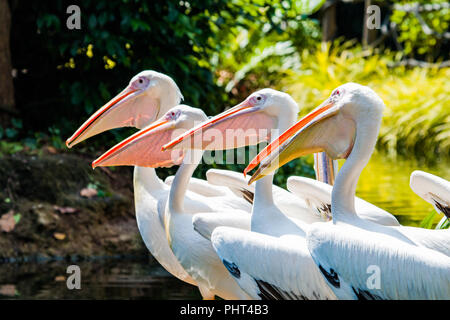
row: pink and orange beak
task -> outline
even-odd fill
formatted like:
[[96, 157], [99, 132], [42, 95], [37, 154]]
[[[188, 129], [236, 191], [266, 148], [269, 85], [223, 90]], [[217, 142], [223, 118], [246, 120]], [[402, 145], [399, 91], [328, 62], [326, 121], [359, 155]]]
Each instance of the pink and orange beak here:
[[[260, 107], [255, 107], [250, 101], [246, 100], [245, 101], [214, 117], [189, 130], [185, 133], [163, 146], [163, 150], [178, 149], [182, 149], [223, 150], [237, 148], [248, 145], [256, 144], [269, 138], [268, 132], [274, 125], [274, 118], [260, 111]], [[233, 135], [233, 130], [240, 133], [240, 136]]]
[[277, 148], [282, 144], [296, 132], [300, 130], [303, 127], [316, 116], [332, 107], [332, 103], [329, 103], [317, 108], [301, 119], [296, 123], [288, 129], [277, 138], [275, 139], [260, 152], [249, 164], [244, 171], [244, 177], [250, 171], [256, 167], [261, 161], [261, 160], [265, 158], [270, 154]]
[[137, 90], [129, 88], [127, 88], [94, 113], [71, 137], [66, 140], [66, 145], [69, 149], [76, 144], [92, 136], [111, 129], [123, 126], [124, 121], [120, 119], [114, 118], [110, 115], [114, 114], [114, 109], [117, 108], [132, 97]]
[[294, 159], [305, 155], [324, 151], [333, 159], [343, 158], [347, 157], [352, 148], [355, 135], [355, 125], [353, 120], [342, 115], [332, 99], [327, 99], [325, 102], [301, 119], [287, 130], [264, 149], [253, 159], [244, 171], [245, 174], [260, 164], [260, 166], [250, 179], [249, 184], [261, 178], [270, 174], [288, 162]]
[[156, 119], [159, 112], [159, 102], [149, 93], [147, 89], [139, 89], [133, 84], [130, 85], [93, 114], [66, 142], [67, 147], [70, 148], [76, 144], [93, 136], [108, 130], [121, 127], [135, 127], [139, 129], [143, 128]]
[[116, 145], [106, 152], [92, 163], [93, 168], [100, 166], [117, 166], [130, 165], [146, 167], [168, 167], [180, 164], [183, 158], [183, 152], [179, 150], [171, 152], [162, 152], [161, 146], [171, 140], [177, 133], [172, 121], [163, 118], [155, 122], [149, 126], [137, 132]]

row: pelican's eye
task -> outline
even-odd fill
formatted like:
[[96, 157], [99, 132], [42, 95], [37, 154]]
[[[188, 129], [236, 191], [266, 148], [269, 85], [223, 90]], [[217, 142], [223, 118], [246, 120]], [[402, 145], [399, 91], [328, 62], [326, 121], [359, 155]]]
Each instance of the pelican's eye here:
[[148, 85], [150, 80], [147, 77], [141, 76], [133, 82], [133, 86], [137, 89], [145, 89]]
[[263, 103], [265, 100], [265, 96], [263, 95], [258, 95], [260, 94], [253, 96], [250, 100], [251, 103], [255, 105]]
[[169, 111], [166, 116], [166, 119], [169, 120], [174, 120], [178, 119], [181, 113], [181, 111], [179, 110], [175, 110], [173, 111]]
[[342, 94], [343, 90], [339, 89], [336, 89], [332, 92], [331, 97], [338, 97]]

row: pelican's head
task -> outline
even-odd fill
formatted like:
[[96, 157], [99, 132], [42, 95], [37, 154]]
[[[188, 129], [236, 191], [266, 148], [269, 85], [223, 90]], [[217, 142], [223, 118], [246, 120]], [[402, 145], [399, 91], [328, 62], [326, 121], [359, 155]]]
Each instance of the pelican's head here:
[[116, 128], [132, 126], [140, 129], [156, 120], [170, 108], [180, 103], [182, 96], [180, 91], [173, 79], [168, 76], [158, 72], [150, 70], [146, 70], [141, 72], [132, 78], [129, 84], [125, 89], [96, 112], [66, 141], [66, 145], [70, 148], [76, 144], [88, 138], [105, 131]]
[[224, 112], [193, 128], [164, 146], [164, 150], [187, 148], [191, 149], [214, 150], [223, 150], [236, 148], [249, 145], [253, 145], [270, 138], [270, 130], [277, 129], [283, 130], [291, 125], [296, 119], [298, 111], [298, 106], [294, 100], [288, 94], [272, 89], [266, 88], [253, 93], [242, 102]]
[[364, 148], [372, 152], [380, 126], [384, 105], [380, 97], [371, 88], [354, 83], [347, 83], [335, 89], [328, 98], [322, 104], [300, 120], [264, 149], [249, 165], [244, 172], [248, 172], [261, 163], [260, 167], [253, 175], [249, 183], [257, 180], [269, 174], [286, 163], [301, 156], [324, 151], [333, 159], [343, 159], [348, 157], [355, 147], [355, 140], [359, 141], [358, 148]]
[[277, 118], [283, 115], [288, 114], [289, 118], [294, 118], [298, 115], [299, 110], [298, 106], [294, 99], [288, 94], [280, 91], [269, 88], [265, 88], [257, 91], [253, 93], [244, 100], [241, 104], [248, 105], [254, 107], [253, 112], [259, 111], [265, 113], [270, 116]]
[[167, 112], [159, 119], [147, 127], [137, 132], [110, 149], [92, 163], [93, 168], [100, 166], [111, 166], [130, 165], [146, 167], [167, 167], [180, 164], [183, 159], [184, 154], [183, 150], [175, 150], [171, 152], [166, 152], [162, 151], [162, 146], [170, 141], [175, 137], [181, 134], [195, 125], [206, 120], [207, 116], [202, 110], [185, 105], [179, 105], [174, 107]]

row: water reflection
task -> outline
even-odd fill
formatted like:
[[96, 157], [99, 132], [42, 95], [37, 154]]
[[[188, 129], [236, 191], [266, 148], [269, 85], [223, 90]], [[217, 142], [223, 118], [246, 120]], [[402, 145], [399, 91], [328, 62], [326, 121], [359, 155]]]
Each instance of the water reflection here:
[[[56, 261], [44, 263], [0, 264], [0, 299], [201, 299], [197, 289], [193, 286], [186, 284], [172, 276], [153, 260], [115, 260], [107, 260], [75, 262]], [[81, 284], [81, 290], [68, 290], [66, 284], [66, 267], [71, 264], [76, 264], [80, 266], [82, 279]]]
[[[418, 226], [425, 216], [433, 210], [432, 206], [414, 193], [409, 186], [410, 174], [415, 170], [422, 170], [436, 175], [448, 180], [450, 179], [450, 167], [448, 161], [440, 161], [434, 166], [428, 166], [413, 159], [409, 160], [401, 159], [395, 160], [389, 159], [383, 154], [376, 153], [372, 157], [369, 163], [363, 171], [357, 187], [357, 195], [365, 200], [370, 202], [378, 206], [395, 215], [402, 225]], [[442, 215], [438, 217], [436, 214], [435, 223], [439, 221]]]

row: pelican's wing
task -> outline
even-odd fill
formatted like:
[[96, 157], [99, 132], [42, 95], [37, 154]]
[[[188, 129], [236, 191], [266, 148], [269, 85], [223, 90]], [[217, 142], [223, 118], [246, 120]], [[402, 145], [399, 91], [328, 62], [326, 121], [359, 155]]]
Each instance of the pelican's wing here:
[[251, 214], [247, 212], [243, 211], [235, 210], [237, 211], [227, 212], [199, 213], [194, 215], [192, 221], [195, 232], [196, 231], [206, 239], [210, 240], [212, 232], [219, 226], [224, 226], [236, 228], [246, 230], [250, 230], [251, 224]]
[[304, 238], [294, 237], [287, 239], [277, 238], [249, 231], [226, 227], [217, 227], [212, 234], [211, 241], [218, 255], [227, 269], [244, 291], [255, 299], [335, 299], [334, 294], [326, 284], [324, 279], [315, 265], [307, 249]]
[[[322, 215], [326, 216], [331, 220], [331, 198], [332, 186], [328, 184], [312, 179], [297, 176], [290, 176], [287, 181], [287, 187], [289, 191], [303, 198], [310, 207], [318, 212]], [[384, 210], [373, 205], [357, 197], [355, 199], [355, 208], [358, 216], [366, 220], [374, 222], [378, 224], [389, 226], [399, 226], [398, 220], [391, 214]]]
[[[225, 187], [215, 186], [202, 179], [191, 177], [189, 181], [188, 188], [191, 191], [207, 197], [224, 196], [232, 195]], [[164, 181], [167, 185], [171, 186], [174, 180], [174, 176], [168, 176]]]
[[397, 228], [400, 232], [418, 245], [422, 246], [429, 249], [442, 253], [449, 257], [450, 257], [450, 233], [448, 229], [440, 230], [433, 230], [421, 228], [411, 227], [402, 227]]
[[248, 181], [241, 173], [235, 172], [229, 170], [213, 169], [209, 169], [206, 173], [206, 178], [209, 183], [213, 185], [226, 187], [236, 195], [245, 199], [250, 203], [253, 204], [254, 192], [254, 185], [248, 185]]
[[[292, 218], [298, 219], [303, 222], [311, 223], [325, 220], [317, 212], [317, 210], [312, 210], [303, 199], [280, 187], [273, 185], [272, 188], [274, 203], [284, 214]], [[206, 176], [209, 183], [219, 186], [223, 186], [227, 187], [237, 195], [242, 197], [253, 204], [253, 200], [255, 191], [255, 184], [249, 185], [248, 184], [249, 177], [245, 177], [240, 173], [227, 170], [211, 169], [207, 171]]]
[[450, 258], [438, 252], [421, 247], [408, 244], [383, 234], [368, 231], [345, 224], [319, 223], [311, 226], [307, 238], [307, 245], [314, 260], [338, 298], [343, 299], [450, 299]]
[[410, 177], [410, 186], [413, 191], [422, 198], [426, 201], [433, 205], [437, 211], [443, 213], [448, 218], [450, 218], [450, 182], [446, 180], [431, 174], [421, 171], [417, 170], [412, 173]]

